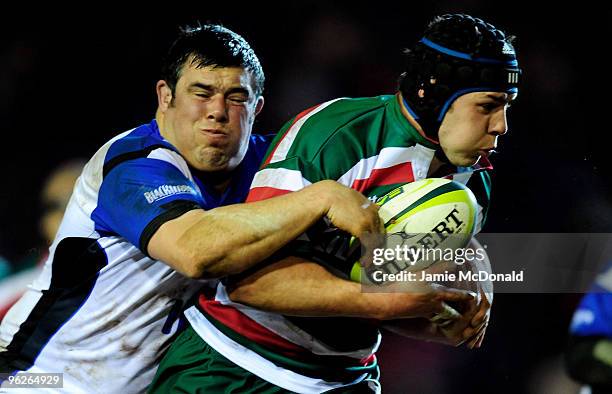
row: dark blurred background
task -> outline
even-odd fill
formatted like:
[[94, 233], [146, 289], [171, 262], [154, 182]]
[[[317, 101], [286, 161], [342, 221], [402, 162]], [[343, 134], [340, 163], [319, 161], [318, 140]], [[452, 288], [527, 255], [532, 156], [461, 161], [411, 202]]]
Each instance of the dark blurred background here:
[[[525, 78], [517, 102], [510, 111], [510, 133], [501, 139], [500, 153], [492, 158], [495, 168], [492, 209], [485, 232], [611, 232], [612, 218], [607, 113], [610, 79], [606, 69], [611, 13], [602, 5], [580, 3], [502, 2], [475, 0], [428, 2], [385, 2], [359, 1], [327, 3], [304, 0], [296, 3], [212, 2], [166, 4], [161, 8], [136, 9], [99, 3], [63, 9], [57, 4], [40, 9], [34, 6], [4, 14], [0, 29], [0, 127], [2, 131], [2, 156], [0, 198], [0, 253], [15, 265], [43, 254], [42, 241], [38, 234], [39, 192], [46, 176], [58, 165], [73, 157], [90, 157], [108, 138], [152, 119], [156, 106], [154, 87], [162, 57], [179, 24], [199, 21], [220, 22], [242, 34], [256, 50], [266, 71], [265, 107], [255, 126], [255, 132], [271, 132], [306, 107], [340, 96], [366, 96], [393, 93], [402, 67], [402, 49], [416, 41], [430, 19], [439, 13], [464, 12], [477, 16], [518, 37], [516, 47]], [[380, 355], [385, 393], [576, 393], [578, 388], [563, 375], [560, 355], [565, 344], [567, 328], [579, 294], [497, 294], [487, 338], [482, 349], [449, 348], [386, 335]]]

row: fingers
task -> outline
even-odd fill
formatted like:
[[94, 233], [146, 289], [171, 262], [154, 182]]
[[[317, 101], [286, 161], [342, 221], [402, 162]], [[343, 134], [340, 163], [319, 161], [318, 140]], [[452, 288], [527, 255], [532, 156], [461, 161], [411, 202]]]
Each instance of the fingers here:
[[461, 318], [461, 314], [444, 302], [440, 302], [440, 309], [434, 316], [429, 319], [432, 323], [436, 324], [441, 327], [445, 327], [452, 323], [452, 322]]
[[480, 348], [481, 345], [483, 341], [488, 324], [488, 321], [482, 325], [474, 336], [469, 342], [467, 345], [468, 349]]
[[487, 296], [483, 296], [478, 311], [471, 319], [470, 324], [473, 327], [479, 327], [488, 316], [491, 306], [491, 305], [486, 297]]
[[481, 308], [474, 316], [470, 322], [470, 326], [473, 328], [476, 328], [481, 326], [485, 320], [486, 316], [486, 313], [481, 311], [483, 310]]
[[348, 232], [361, 240], [365, 236], [369, 234], [379, 234], [384, 233], [384, 225], [378, 213], [380, 207], [373, 203], [360, 193], [354, 190], [336, 183], [332, 186], [336, 191], [326, 215], [336, 227]]
[[464, 329], [462, 333], [462, 337], [467, 340], [469, 340], [474, 339], [483, 327], [484, 327], [486, 323], [484, 320], [481, 324], [475, 327], [468, 326]]
[[362, 208], [366, 210], [366, 219], [364, 228], [364, 232], [375, 234], [382, 234], [385, 232], [384, 225], [378, 213], [380, 207], [369, 200], [365, 199], [367, 200], [362, 204]]
[[480, 347], [484, 338], [484, 335], [489, 322], [489, 314], [487, 313], [482, 321], [479, 325], [466, 328], [464, 331], [464, 338], [467, 338], [469, 340], [468, 347], [471, 349], [478, 347]]
[[[449, 340], [451, 345], [458, 346], [464, 343], [471, 349], [478, 348], [482, 344], [488, 323], [491, 304], [484, 297], [480, 303], [475, 293], [453, 289], [449, 289], [439, 285], [432, 284], [432, 288], [436, 288], [440, 292], [436, 296], [442, 299], [441, 305], [439, 310], [430, 321], [438, 326], [444, 334]], [[446, 301], [458, 301], [469, 302], [469, 308], [461, 313], [454, 314], [448, 312]]]
[[464, 331], [464, 338], [468, 337], [469, 341], [467, 347], [471, 349], [478, 348], [482, 345], [489, 320], [491, 305], [489, 299], [481, 288], [481, 302], [477, 313], [473, 317], [470, 322], [470, 327]]
[[476, 348], [480, 348], [484, 339], [487, 326], [488, 326], [488, 322], [485, 326], [485, 327], [479, 335], [479, 338], [475, 346]]
[[434, 283], [430, 284], [434, 290], [438, 292], [438, 296], [440, 300], [444, 301], [453, 302], [474, 302], [477, 297], [475, 293], [467, 290], [463, 290], [450, 288]]
[[457, 327], [457, 325], [461, 325], [461, 321], [456, 321], [451, 324], [449, 324], [443, 327], [438, 324], [440, 330], [447, 339], [447, 343], [453, 346], [457, 347], [464, 343], [467, 340], [462, 337], [462, 332]]

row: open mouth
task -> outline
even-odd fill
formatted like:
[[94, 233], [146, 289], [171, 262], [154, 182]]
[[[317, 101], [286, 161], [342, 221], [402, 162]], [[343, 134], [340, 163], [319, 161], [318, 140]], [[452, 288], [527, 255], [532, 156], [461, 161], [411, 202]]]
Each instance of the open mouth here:
[[496, 153], [496, 150], [492, 148], [488, 148], [490, 149], [482, 149], [478, 151], [479, 155], [485, 157], [489, 157], [491, 154]]

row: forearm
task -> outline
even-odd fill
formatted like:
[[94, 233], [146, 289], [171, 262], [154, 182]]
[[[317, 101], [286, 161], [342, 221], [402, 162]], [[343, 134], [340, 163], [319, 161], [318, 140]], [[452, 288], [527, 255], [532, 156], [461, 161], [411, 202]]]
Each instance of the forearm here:
[[317, 200], [318, 196], [308, 188], [278, 198], [252, 203], [221, 207], [206, 212], [202, 217], [180, 241], [185, 243], [187, 248], [191, 248], [204, 259], [200, 264], [204, 267], [206, 276], [217, 277], [238, 273], [265, 259], [292, 240], [296, 238], [324, 216], [323, 203]]
[[364, 196], [356, 191], [331, 180], [324, 180], [292, 193], [266, 200], [245, 204], [238, 204], [216, 208], [209, 211], [195, 209], [162, 224], [149, 241], [147, 249], [150, 256], [166, 263], [189, 277], [202, 278], [216, 278], [241, 272], [263, 260], [301, 234], [321, 218], [327, 217], [334, 226], [357, 237], [367, 233], [377, 233], [383, 231], [377, 205], [373, 204]]
[[319, 317], [336, 316], [366, 318], [384, 320], [408, 315], [412, 312], [411, 305], [411, 294], [363, 292], [361, 284], [343, 279], [332, 274], [319, 264], [307, 261], [301, 258], [291, 256], [265, 267], [230, 288], [230, 298], [234, 301], [249, 305], [259, 309], [286, 315]]
[[275, 198], [252, 203], [225, 206], [206, 211], [188, 212], [180, 225], [186, 228], [177, 238], [164, 261], [169, 261], [175, 268], [191, 277], [216, 278], [241, 272], [263, 260], [301, 234], [325, 215], [326, 202], [315, 184], [304, 189]]
[[440, 288], [434, 289], [430, 286], [403, 287], [399, 288], [391, 285], [383, 292], [363, 291], [360, 283], [345, 280], [333, 275], [322, 266], [297, 257], [288, 257], [278, 262], [268, 265], [229, 288], [230, 299], [260, 309], [287, 315], [304, 316], [335, 316], [369, 318], [380, 320], [421, 317], [431, 318], [442, 311], [445, 302], [451, 301], [463, 303], [473, 301], [473, 296], [466, 292]]
[[371, 318], [380, 318], [384, 317], [383, 305], [377, 304], [375, 294], [362, 293], [360, 283], [348, 281], [335, 276], [318, 264], [306, 261], [296, 257], [289, 257], [281, 261], [268, 265], [230, 288], [230, 297], [233, 301], [242, 303], [260, 309], [287, 315], [300, 316], [337, 316]]

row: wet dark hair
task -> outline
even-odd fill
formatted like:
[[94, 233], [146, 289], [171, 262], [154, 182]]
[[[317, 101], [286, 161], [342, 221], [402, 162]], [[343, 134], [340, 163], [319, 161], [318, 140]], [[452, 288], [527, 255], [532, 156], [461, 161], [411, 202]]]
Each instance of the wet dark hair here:
[[253, 75], [255, 95], [259, 96], [263, 93], [265, 77], [261, 64], [254, 51], [243, 37], [221, 25], [205, 24], [206, 25], [188, 26], [182, 27], [177, 38], [170, 47], [162, 65], [162, 78], [168, 85], [174, 93], [183, 66], [190, 60], [192, 64], [199, 68], [210, 66], [215, 67], [242, 67]]

